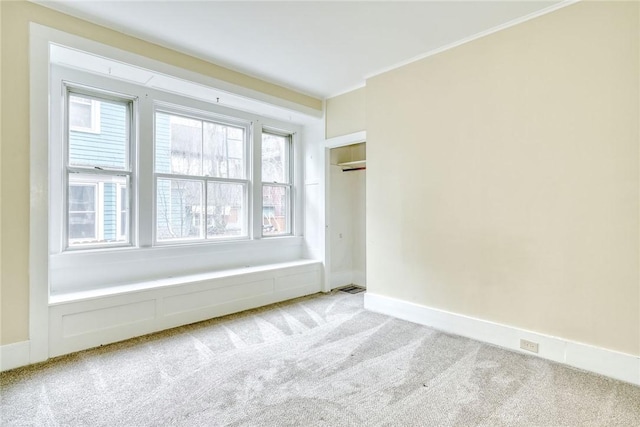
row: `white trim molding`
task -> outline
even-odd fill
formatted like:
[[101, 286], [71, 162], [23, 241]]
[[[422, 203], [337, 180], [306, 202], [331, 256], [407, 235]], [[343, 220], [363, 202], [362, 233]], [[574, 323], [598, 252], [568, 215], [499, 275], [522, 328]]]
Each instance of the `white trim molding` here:
[[366, 87], [366, 80], [421, 60], [452, 49], [465, 44], [495, 33], [523, 23], [558, 10], [576, 3], [581, 0], [563, 0], [550, 6], [531, 13], [472, 35], [408, 59], [378, 70], [368, 75], [364, 76]]
[[23, 341], [0, 346], [0, 372], [9, 370], [30, 364], [30, 341]]
[[348, 93], [354, 91], [364, 88], [366, 88], [366, 84], [365, 82], [361, 82], [357, 84], [341, 90], [326, 97], [325, 100], [328, 99], [334, 98]]
[[[365, 309], [434, 328], [441, 331], [469, 338], [532, 356], [536, 356], [566, 365], [595, 373], [640, 386], [640, 357], [593, 346], [497, 323], [445, 311], [413, 303], [367, 292], [365, 296], [364, 305]], [[521, 338], [539, 344], [539, 353], [530, 353], [519, 348]]]

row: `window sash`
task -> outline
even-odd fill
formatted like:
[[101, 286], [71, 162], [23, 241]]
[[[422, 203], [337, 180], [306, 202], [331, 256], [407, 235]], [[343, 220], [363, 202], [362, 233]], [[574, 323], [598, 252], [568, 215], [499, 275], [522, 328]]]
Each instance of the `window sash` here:
[[[156, 173], [154, 177], [154, 228], [154, 245], [161, 245], [183, 243], [191, 243], [230, 240], [246, 240], [252, 238], [249, 232], [250, 228], [250, 204], [249, 195], [251, 192], [251, 181], [244, 179], [233, 179], [202, 177], [187, 175]], [[243, 195], [242, 199], [243, 215], [242, 227], [243, 233], [239, 236], [210, 237], [207, 232], [206, 228], [202, 231], [198, 237], [189, 237], [166, 239], [159, 238], [158, 233], [158, 227], [161, 220], [158, 208], [158, 180], [165, 180], [188, 181], [201, 183], [202, 192], [201, 203], [201, 212], [209, 207], [208, 192], [209, 184], [238, 184], [243, 186]], [[200, 215], [200, 223], [208, 223], [208, 216], [205, 212], [204, 221]]]
[[[119, 171], [115, 172], [88, 170], [81, 172], [74, 168], [71, 172], [67, 173], [67, 187], [65, 193], [65, 222], [66, 250], [77, 250], [101, 248], [120, 246], [131, 246], [132, 238], [131, 234], [121, 234], [122, 221], [121, 216], [125, 211], [129, 216], [125, 219], [125, 230], [131, 227], [131, 209], [123, 211], [119, 201], [121, 189], [125, 189], [129, 194], [131, 185], [131, 174]], [[70, 189], [74, 186], [90, 186], [95, 188], [94, 192], [95, 232], [93, 238], [71, 238], [70, 221], [72, 214], [84, 211], [71, 210]], [[113, 185], [112, 198], [108, 202], [105, 185]], [[109, 234], [109, 226], [113, 228]]]
[[[292, 155], [292, 135], [288, 133], [283, 133], [263, 128], [262, 131], [262, 135], [261, 158], [262, 182], [265, 183], [291, 184], [293, 176], [293, 165], [291, 161]], [[284, 179], [266, 180], [265, 177], [265, 155], [265, 136], [272, 136], [284, 139], [284, 146], [283, 151], [284, 159], [281, 161], [282, 165], [281, 177]]]
[[[283, 182], [275, 181], [266, 181], [262, 175], [261, 189], [260, 194], [262, 202], [262, 208], [261, 217], [262, 223], [261, 234], [262, 238], [269, 238], [293, 235], [294, 227], [295, 208], [294, 203], [294, 165], [292, 160], [293, 156], [293, 134], [267, 128], [262, 128], [262, 141], [265, 135], [271, 135], [285, 139], [283, 166]], [[273, 219], [265, 225], [265, 209], [264, 200], [265, 194], [264, 189], [267, 188], [285, 188], [286, 208], [284, 212], [285, 216], [286, 226], [283, 231], [274, 233], [269, 231], [272, 227], [276, 228]], [[264, 151], [262, 151], [260, 156], [261, 162], [261, 168], [264, 164]], [[275, 222], [280, 225], [279, 221]]]
[[[62, 217], [63, 241], [63, 249], [70, 251], [118, 247], [134, 246], [133, 201], [135, 200], [134, 159], [132, 146], [136, 144], [134, 128], [135, 106], [135, 97], [130, 97], [101, 90], [72, 85], [65, 82], [65, 97], [64, 130], [63, 147], [65, 161], [62, 191], [64, 200]], [[123, 168], [104, 166], [99, 161], [92, 165], [90, 161], [80, 165], [72, 163], [70, 155], [71, 131], [79, 131], [70, 125], [70, 99], [73, 95], [90, 100], [92, 107], [102, 101], [114, 104], [120, 104], [125, 107], [123, 135], [125, 139]], [[95, 202], [96, 206], [95, 221], [95, 234], [93, 242], [81, 243], [84, 239], [70, 238], [70, 221], [69, 196], [70, 186], [85, 181], [96, 184]], [[105, 212], [102, 205], [104, 196], [101, 182], [105, 180], [112, 182], [115, 186], [115, 239], [108, 241], [99, 241], [104, 239], [103, 221]], [[118, 183], [117, 177], [124, 177], [128, 200], [124, 240], [121, 235], [122, 211], [120, 207], [120, 189], [122, 185]], [[81, 181], [77, 178], [82, 175]]]
[[[185, 111], [179, 106], [159, 103], [154, 107], [153, 118], [154, 125], [153, 144], [153, 174], [154, 178], [153, 229], [153, 244], [159, 246], [170, 244], [190, 244], [202, 242], [216, 242], [252, 239], [251, 231], [251, 203], [252, 186], [250, 162], [251, 144], [251, 124], [247, 121], [196, 111]], [[161, 179], [170, 180], [184, 180], [200, 182], [203, 189], [203, 194], [200, 211], [200, 224], [203, 229], [197, 237], [173, 238], [164, 239], [159, 236], [159, 229], [161, 218], [158, 201], [159, 194], [158, 183]], [[162, 114], [182, 118], [186, 121], [191, 120], [199, 121], [201, 130], [199, 160], [200, 164], [196, 169], [199, 173], [160, 172], [158, 153], [158, 114]], [[205, 165], [207, 160], [205, 156], [207, 151], [206, 147], [205, 128], [208, 124], [217, 125], [232, 128], [238, 128], [243, 130], [242, 148], [242, 165], [243, 171], [242, 178], [234, 178], [211, 176], [207, 175]], [[243, 190], [241, 211], [242, 209], [241, 233], [237, 236], [216, 236], [208, 232], [208, 224], [211, 218], [209, 214], [210, 201], [208, 195], [210, 186], [215, 184], [234, 184], [241, 185]], [[171, 170], [171, 148], [169, 148], [169, 170]], [[169, 128], [169, 144], [172, 141]]]
[[[251, 180], [250, 170], [251, 126], [249, 122], [234, 118], [220, 116], [212, 113], [196, 111], [183, 111], [184, 107], [162, 103], [158, 103], [154, 110], [153, 116], [154, 120], [153, 141], [153, 169], [155, 174], [167, 174], [200, 177], [208, 177], [220, 179], [228, 179]], [[200, 148], [197, 169], [198, 173], [172, 172], [171, 148], [169, 148], [169, 171], [162, 171], [158, 164], [158, 114], [177, 118], [186, 121], [196, 121], [200, 122]], [[211, 175], [205, 170], [207, 147], [206, 148], [205, 125], [214, 125], [243, 130], [242, 149], [242, 176], [237, 178]], [[172, 141], [171, 128], [169, 128], [169, 145]], [[238, 139], [232, 138], [227, 138], [224, 142], [235, 141]], [[227, 155], [227, 160], [235, 158]]]

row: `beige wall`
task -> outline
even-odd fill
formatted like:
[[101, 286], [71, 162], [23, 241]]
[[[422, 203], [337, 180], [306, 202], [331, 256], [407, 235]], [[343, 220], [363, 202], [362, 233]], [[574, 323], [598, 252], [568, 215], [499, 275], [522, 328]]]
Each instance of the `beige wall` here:
[[153, 44], [26, 2], [12, 2], [0, 1], [1, 19], [1, 58], [2, 62], [1, 85], [2, 94], [1, 103], [1, 186], [2, 202], [0, 234], [2, 238], [0, 245], [2, 269], [0, 275], [1, 284], [0, 291], [0, 344], [7, 344], [28, 339], [28, 318], [29, 196], [29, 43], [28, 23], [31, 21], [126, 50], [209, 76], [236, 84], [309, 107], [322, 110], [322, 101], [316, 99]]
[[365, 130], [366, 126], [366, 96], [365, 98], [366, 90], [364, 87], [326, 100], [326, 138], [331, 138]]
[[367, 279], [370, 292], [640, 356], [639, 197], [639, 74], [639, 4], [635, 2], [581, 2], [555, 12], [367, 80]]

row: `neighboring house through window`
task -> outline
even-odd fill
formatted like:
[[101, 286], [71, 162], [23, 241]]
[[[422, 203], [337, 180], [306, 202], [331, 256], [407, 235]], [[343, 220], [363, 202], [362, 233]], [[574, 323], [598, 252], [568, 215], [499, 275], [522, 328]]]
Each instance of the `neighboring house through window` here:
[[94, 99], [76, 95], [69, 96], [69, 124], [70, 130], [81, 132], [96, 133], [100, 133], [101, 127], [101, 117], [100, 102]]

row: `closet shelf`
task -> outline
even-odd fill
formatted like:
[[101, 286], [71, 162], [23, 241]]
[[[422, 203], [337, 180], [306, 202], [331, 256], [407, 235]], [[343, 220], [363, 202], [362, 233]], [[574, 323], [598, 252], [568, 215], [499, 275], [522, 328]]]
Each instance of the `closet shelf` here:
[[336, 164], [339, 166], [346, 167], [359, 166], [364, 165], [366, 164], [366, 160], [356, 160], [358, 161], [345, 162]]

